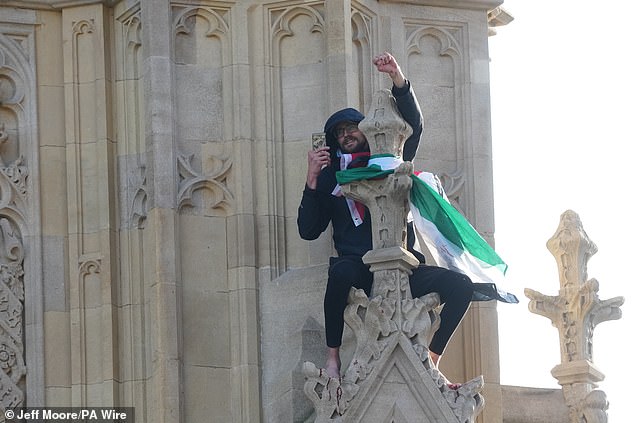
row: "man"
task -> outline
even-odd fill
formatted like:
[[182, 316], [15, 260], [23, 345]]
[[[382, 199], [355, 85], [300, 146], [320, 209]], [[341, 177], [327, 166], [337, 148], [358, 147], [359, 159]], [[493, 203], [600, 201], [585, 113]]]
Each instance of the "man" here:
[[[362, 289], [370, 296], [374, 276], [361, 257], [372, 248], [371, 216], [366, 208], [340, 195], [335, 177], [335, 171], [367, 163], [369, 148], [366, 136], [358, 129], [358, 124], [364, 117], [358, 110], [347, 108], [334, 113], [325, 123], [326, 146], [309, 152], [306, 183], [298, 213], [298, 227], [301, 238], [314, 241], [331, 223], [333, 228], [333, 239], [338, 256], [330, 259], [327, 286], [324, 301], [325, 327], [328, 350], [325, 369], [329, 377], [340, 377], [340, 359], [339, 350], [342, 339], [344, 323], [344, 312], [351, 286]], [[468, 309], [474, 290], [471, 280], [465, 275], [439, 267], [421, 264], [409, 278], [412, 297], [418, 297], [437, 291], [444, 306], [440, 315], [441, 323], [429, 346], [432, 362], [437, 366], [446, 345]], [[412, 161], [415, 156], [423, 129], [423, 120], [419, 105], [408, 80], [404, 76], [397, 62], [391, 54], [384, 53], [374, 57], [373, 62], [379, 72], [388, 74], [393, 81], [392, 93], [396, 100], [398, 110], [414, 131], [403, 146], [403, 161]], [[409, 247], [414, 243], [410, 235], [408, 242]], [[422, 255], [415, 253], [418, 259], [424, 262]]]

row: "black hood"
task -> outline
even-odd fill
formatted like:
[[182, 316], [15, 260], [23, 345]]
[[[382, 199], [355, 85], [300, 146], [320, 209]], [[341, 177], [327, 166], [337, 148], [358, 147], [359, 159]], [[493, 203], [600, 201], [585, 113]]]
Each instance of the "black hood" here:
[[324, 127], [324, 131], [326, 135], [326, 143], [330, 148], [330, 152], [331, 156], [335, 157], [337, 150], [340, 148], [333, 130], [340, 122], [349, 122], [360, 123], [364, 118], [364, 114], [353, 108], [347, 108], [338, 111], [331, 115], [326, 122]]

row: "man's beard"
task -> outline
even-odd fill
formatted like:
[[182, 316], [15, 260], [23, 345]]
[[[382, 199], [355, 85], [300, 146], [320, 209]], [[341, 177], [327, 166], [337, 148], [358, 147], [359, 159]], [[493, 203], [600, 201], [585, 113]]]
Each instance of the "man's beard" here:
[[[341, 145], [341, 150], [345, 153], [355, 153], [369, 151], [367, 140], [363, 138], [352, 136], [350, 136], [345, 138]], [[349, 140], [353, 140], [353, 144], [352, 142], [348, 146]]]

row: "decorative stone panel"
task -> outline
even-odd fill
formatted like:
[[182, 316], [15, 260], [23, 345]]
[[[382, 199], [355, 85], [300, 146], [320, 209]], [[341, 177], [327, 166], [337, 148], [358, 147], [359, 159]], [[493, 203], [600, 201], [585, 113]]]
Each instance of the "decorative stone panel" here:
[[421, 102], [425, 118], [425, 130], [422, 151], [433, 151], [433, 155], [424, 155], [422, 168], [432, 168], [440, 175], [444, 188], [453, 204], [464, 210], [463, 197], [465, 177], [465, 152], [467, 148], [468, 132], [466, 116], [468, 112], [468, 106], [465, 101], [468, 72], [468, 59], [464, 44], [465, 24], [460, 22], [452, 23], [428, 22], [409, 19], [404, 22], [407, 33], [406, 46], [408, 57], [408, 68], [417, 70], [411, 77]]
[[37, 93], [35, 49], [35, 29], [37, 21], [34, 11], [0, 7], [0, 360], [0, 414], [5, 408], [42, 403], [44, 396], [44, 361], [41, 348], [36, 346], [42, 338], [43, 312], [42, 253], [40, 216]]
[[116, 355], [118, 340], [116, 336], [117, 314], [115, 298], [116, 276], [116, 256], [110, 255], [115, 249], [111, 233], [115, 228], [114, 215], [110, 208], [114, 201], [115, 178], [112, 116], [110, 112], [111, 92], [110, 58], [108, 54], [109, 32], [108, 13], [103, 5], [89, 5], [62, 11], [62, 22], [64, 45], [64, 78], [66, 109], [66, 146], [68, 213], [69, 293], [70, 297], [72, 404], [76, 406], [115, 404], [117, 376]]

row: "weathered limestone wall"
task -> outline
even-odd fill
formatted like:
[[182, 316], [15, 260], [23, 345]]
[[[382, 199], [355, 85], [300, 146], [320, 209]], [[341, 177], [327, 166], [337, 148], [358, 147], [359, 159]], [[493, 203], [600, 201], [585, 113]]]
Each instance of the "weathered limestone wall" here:
[[502, 386], [503, 418], [503, 423], [570, 423], [570, 419], [568, 414], [568, 410], [564, 403], [563, 393], [561, 389], [545, 389], [510, 386]]
[[[2, 272], [11, 272], [11, 284], [0, 285], [12, 315], [2, 314], [1, 341], [18, 358], [3, 375], [16, 380], [8, 397], [17, 405], [135, 405], [138, 422], [192, 421], [253, 422], [302, 421], [311, 414], [302, 391], [301, 362], [320, 361], [324, 348], [321, 309], [327, 259], [333, 252], [328, 235], [310, 244], [299, 239], [295, 228], [296, 209], [301, 194], [311, 133], [319, 131], [330, 113], [347, 105], [366, 110], [374, 91], [389, 84], [371, 71], [370, 57], [384, 50], [392, 51], [411, 80], [425, 113], [426, 131], [415, 167], [439, 173], [452, 200], [487, 239], [492, 240], [493, 227], [487, 12], [502, 3], [497, 0], [443, 1], [305, 0], [174, 1], [162, 0], [90, 1], [33, 0], [28, 2], [4, 1], [0, 7], [0, 227], [2, 231]], [[474, 304], [442, 363], [449, 378], [462, 381], [483, 373], [487, 405], [480, 421], [500, 422], [501, 414], [495, 304]]]

